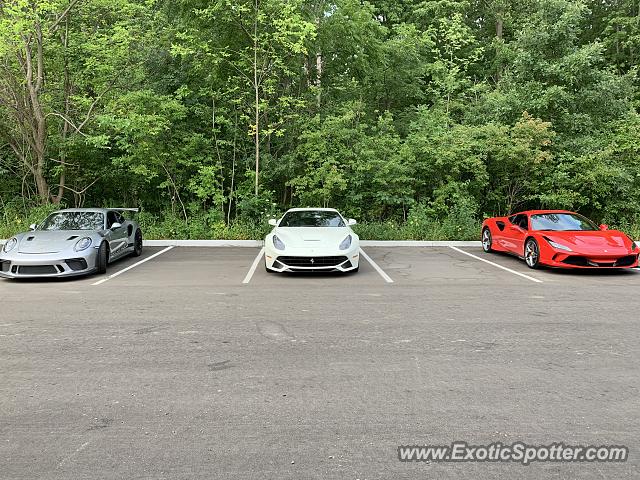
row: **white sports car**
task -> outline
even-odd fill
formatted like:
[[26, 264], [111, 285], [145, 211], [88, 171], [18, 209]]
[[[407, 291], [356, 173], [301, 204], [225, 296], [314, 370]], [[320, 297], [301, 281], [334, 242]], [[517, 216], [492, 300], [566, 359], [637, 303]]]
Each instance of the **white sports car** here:
[[269, 220], [269, 224], [275, 227], [265, 239], [265, 267], [268, 272], [356, 272], [359, 268], [359, 238], [349, 227], [357, 222], [352, 219], [345, 220], [337, 210], [325, 208], [295, 208], [287, 211], [279, 220], [273, 219]]

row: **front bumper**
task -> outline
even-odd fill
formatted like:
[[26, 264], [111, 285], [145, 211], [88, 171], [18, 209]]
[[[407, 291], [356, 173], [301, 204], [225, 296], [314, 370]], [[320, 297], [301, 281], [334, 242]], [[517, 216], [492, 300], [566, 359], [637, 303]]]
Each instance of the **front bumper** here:
[[349, 272], [357, 269], [359, 265], [359, 247], [353, 247], [345, 251], [334, 250], [316, 249], [312, 251], [299, 249], [288, 249], [285, 251], [278, 251], [274, 249], [269, 249], [265, 250], [265, 264], [268, 269], [277, 272]]
[[549, 254], [548, 258], [542, 259], [542, 263], [548, 266], [557, 268], [586, 269], [616, 269], [633, 268], [638, 267], [638, 253], [630, 252], [614, 255], [596, 255], [582, 254], [575, 252], [564, 252], [554, 251]]
[[97, 250], [91, 248], [83, 252], [62, 252], [54, 254], [31, 254], [13, 253], [0, 255], [0, 278], [57, 278], [79, 276], [93, 273], [96, 269]]

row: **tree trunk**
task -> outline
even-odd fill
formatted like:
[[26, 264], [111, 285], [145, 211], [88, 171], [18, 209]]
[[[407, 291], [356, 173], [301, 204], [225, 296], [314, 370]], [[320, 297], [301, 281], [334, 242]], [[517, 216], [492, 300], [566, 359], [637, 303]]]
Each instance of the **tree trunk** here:
[[322, 93], [321, 88], [322, 84], [323, 64], [323, 58], [322, 54], [319, 50], [316, 54], [316, 82], [315, 82], [317, 90], [316, 96], [317, 108], [320, 109], [321, 105], [321, 101]]
[[[33, 149], [35, 167], [33, 171], [38, 194], [43, 204], [48, 203], [50, 198], [48, 184], [45, 177], [46, 157], [46, 118], [44, 114], [39, 95], [44, 83], [44, 69], [43, 38], [40, 24], [36, 23], [34, 36], [24, 37], [25, 56], [24, 58], [25, 82], [27, 90], [32, 121], [32, 138], [30, 142]], [[35, 41], [35, 52], [33, 51], [32, 41]], [[34, 52], [35, 54], [35, 79], [34, 76]]]
[[260, 124], [259, 126], [260, 104], [258, 73], [258, 11], [259, 7], [258, 0], [255, 1], [254, 22], [254, 53], [253, 72], [254, 76], [253, 80], [255, 97], [255, 195], [257, 196], [259, 192], [260, 155]]
[[63, 123], [62, 132], [62, 146], [60, 156], [60, 164], [61, 168], [58, 186], [58, 194], [52, 197], [52, 203], [56, 204], [60, 204], [64, 195], [66, 180], [66, 142], [69, 131], [69, 124], [67, 120], [69, 118], [70, 110], [71, 85], [67, 53], [68, 51], [68, 37], [69, 21], [70, 13], [65, 19], [65, 28], [63, 34], [62, 42], [64, 47], [64, 87], [64, 114], [65, 118]]

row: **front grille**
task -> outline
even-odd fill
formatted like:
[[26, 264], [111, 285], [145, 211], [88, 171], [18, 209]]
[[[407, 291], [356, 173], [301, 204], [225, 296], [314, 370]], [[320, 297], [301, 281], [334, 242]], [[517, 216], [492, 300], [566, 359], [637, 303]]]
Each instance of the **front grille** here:
[[5, 272], [9, 272], [11, 263], [7, 261], [0, 261], [0, 271]]
[[628, 266], [634, 264], [637, 258], [637, 255], [628, 255], [630, 256], [623, 257], [618, 260], [615, 264], [615, 266], [623, 267]]
[[57, 269], [52, 265], [38, 265], [34, 266], [18, 266], [18, 274], [31, 275], [39, 275], [54, 274], [58, 273]]
[[624, 267], [632, 265], [636, 261], [637, 255], [628, 255], [630, 256], [623, 257], [614, 262], [615, 261], [603, 262], [598, 262], [590, 261], [587, 257], [573, 256], [569, 256], [562, 262], [566, 264], [583, 267]]
[[567, 258], [563, 260], [563, 263], [570, 265], [586, 267], [591, 266], [588, 261], [587, 258], [578, 256], [568, 256]]
[[333, 267], [342, 264], [349, 259], [345, 256], [329, 256], [307, 257], [286, 256], [282, 256], [275, 259], [281, 263], [291, 267]]
[[78, 259], [69, 259], [65, 260], [66, 264], [74, 271], [78, 271], [87, 269], [87, 263], [85, 259], [81, 258], [76, 258]]

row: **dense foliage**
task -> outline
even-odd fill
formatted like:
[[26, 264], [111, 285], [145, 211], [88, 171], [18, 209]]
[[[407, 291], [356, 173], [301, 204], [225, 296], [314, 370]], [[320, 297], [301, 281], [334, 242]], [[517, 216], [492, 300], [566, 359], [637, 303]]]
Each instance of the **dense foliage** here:
[[318, 0], [8, 0], [0, 3], [0, 204], [4, 224], [13, 226], [60, 204], [71, 206], [142, 206], [142, 221], [154, 235], [250, 237], [261, 234], [265, 217], [291, 206], [333, 206], [370, 225], [361, 227], [366, 236], [470, 237], [483, 215], [502, 214], [529, 207], [575, 209], [597, 220], [627, 228], [640, 224], [640, 124], [639, 107], [640, 0]]

